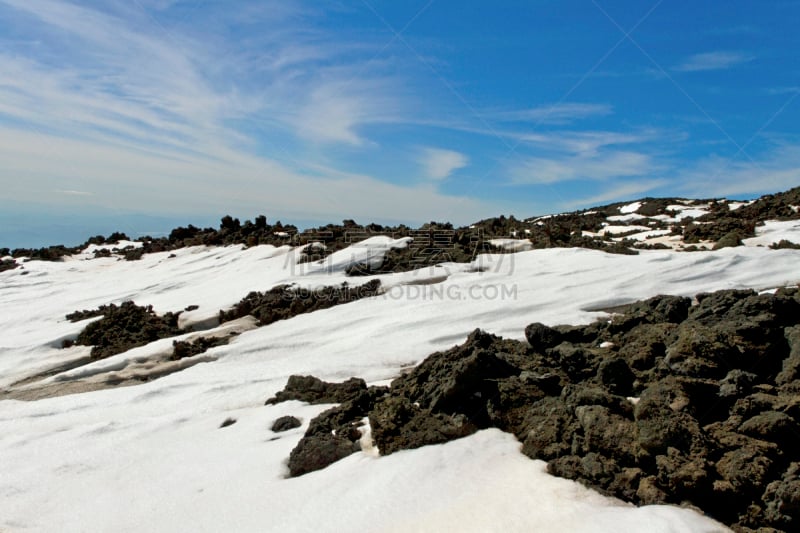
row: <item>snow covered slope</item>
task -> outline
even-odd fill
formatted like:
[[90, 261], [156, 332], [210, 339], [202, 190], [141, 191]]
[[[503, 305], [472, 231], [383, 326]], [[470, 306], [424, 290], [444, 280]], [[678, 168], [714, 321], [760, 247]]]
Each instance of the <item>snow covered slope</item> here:
[[[460, 344], [475, 327], [521, 340], [527, 323], [586, 323], [601, 315], [600, 309], [663, 293], [686, 295], [726, 288], [767, 289], [800, 283], [800, 251], [750, 246], [690, 253], [654, 249], [632, 256], [565, 248], [481, 256], [472, 264], [446, 264], [413, 272], [380, 275], [385, 294], [253, 329], [245, 324], [229, 345], [216, 347], [183, 370], [137, 385], [49, 397], [31, 402], [8, 399], [0, 401], [0, 531], [339, 531], [353, 527], [372, 531], [719, 531], [725, 528], [690, 510], [664, 506], [634, 508], [545, 473], [544, 463], [524, 458], [514, 437], [490, 429], [458, 441], [382, 457], [357, 453], [323, 470], [288, 480], [285, 460], [312, 418], [327, 407], [288, 402], [264, 407], [264, 400], [282, 388], [290, 374], [310, 374], [335, 382], [357, 375], [372, 383], [385, 382], [434, 351]], [[71, 323], [63, 317], [70, 312], [128, 300], [166, 312], [199, 306], [181, 316], [183, 324], [214, 327], [214, 317], [250, 292], [290, 282], [306, 288], [369, 281], [345, 277], [346, 266], [407, 242], [377, 237], [332, 255], [324, 265], [297, 264], [296, 250], [289, 247], [195, 247], [144, 256], [139, 262], [77, 256], [62, 263], [32, 262], [0, 274], [0, 388], [20, 390], [41, 385], [25, 379], [42, 372], [53, 391], [86, 375], [105, 376], [145, 363], [172, 345], [169, 338], [86, 366], [89, 347], [60, 348], [64, 339], [74, 338], [87, 322]], [[757, 245], [782, 237], [800, 243], [800, 227], [787, 224], [766, 227]], [[289, 414], [300, 417], [304, 426], [281, 434], [269, 430], [274, 419]], [[220, 429], [227, 417], [237, 423]]]

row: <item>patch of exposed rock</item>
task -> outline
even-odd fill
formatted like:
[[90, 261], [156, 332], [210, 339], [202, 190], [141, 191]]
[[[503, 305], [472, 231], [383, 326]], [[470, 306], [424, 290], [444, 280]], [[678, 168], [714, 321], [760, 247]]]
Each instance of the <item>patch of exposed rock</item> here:
[[219, 316], [220, 323], [237, 319], [250, 314], [259, 320], [259, 325], [266, 325], [295, 316], [352, 302], [362, 299], [379, 295], [382, 291], [380, 280], [374, 279], [362, 285], [356, 286], [351, 286], [345, 283], [340, 286], [327, 286], [311, 290], [294, 288], [288, 285], [281, 285], [264, 292], [251, 292], [231, 309], [226, 311], [220, 311]]
[[547, 461], [550, 472], [636, 504], [672, 503], [693, 505], [740, 532], [766, 527], [781, 531], [797, 531], [800, 520], [800, 289], [792, 288], [769, 294], [731, 290], [699, 295], [694, 306], [687, 297], [660, 296], [629, 306], [609, 319], [584, 326], [531, 325], [525, 330], [528, 342], [510, 341], [476, 330], [463, 345], [430, 355], [420, 365], [393, 381], [390, 388], [367, 387], [363, 382], [335, 385], [337, 394], [326, 392], [334, 385], [295, 376], [274, 401], [318, 397], [343, 402], [315, 418], [290, 457], [290, 473], [295, 476], [318, 469], [359, 449], [362, 419], [368, 417], [374, 442], [381, 454], [449, 441], [491, 426], [513, 433], [523, 443], [522, 454]]
[[96, 310], [77, 311], [66, 316], [70, 321], [77, 321], [98, 316], [102, 318], [87, 325], [73, 343], [92, 347], [91, 354], [93, 359], [102, 359], [160, 339], [172, 337], [185, 333], [178, 326], [179, 313], [168, 312], [161, 316], [156, 314], [151, 306], [141, 307], [130, 300], [119, 305], [111, 304], [103, 306]]

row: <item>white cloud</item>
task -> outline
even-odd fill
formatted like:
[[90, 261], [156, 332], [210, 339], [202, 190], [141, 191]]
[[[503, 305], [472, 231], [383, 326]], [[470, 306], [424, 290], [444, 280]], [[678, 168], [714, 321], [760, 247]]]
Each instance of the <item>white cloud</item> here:
[[649, 155], [631, 151], [608, 151], [588, 156], [578, 155], [527, 158], [520, 164], [514, 165], [510, 170], [510, 177], [513, 185], [528, 185], [549, 184], [581, 180], [607, 180], [613, 178], [646, 176], [658, 169]]
[[558, 131], [545, 133], [525, 133], [517, 136], [517, 140], [541, 148], [554, 151], [571, 153], [583, 156], [593, 156], [598, 154], [600, 150], [611, 146], [640, 144], [666, 138], [663, 133], [654, 131], [643, 131], [632, 133], [624, 133], [609, 131]]
[[87, 206], [111, 207], [121, 212], [130, 211], [176, 215], [219, 213], [261, 212], [286, 218], [335, 220], [349, 218], [366, 221], [411, 221], [419, 223], [452, 215], [454, 223], [467, 223], [501, 211], [500, 206], [470, 198], [440, 194], [430, 184], [411, 187], [386, 183], [367, 176], [341, 173], [318, 174], [297, 172], [273, 161], [232, 151], [201, 159], [176, 158], [169, 154], [129, 150], [123, 147], [104, 146], [97, 143], [23, 131], [14, 128], [0, 127], [0, 156], [5, 174], [16, 177], [0, 189], [0, 202], [30, 202], [58, 205], [66, 191], [81, 191]]
[[447, 178], [455, 171], [468, 165], [469, 161], [467, 156], [459, 152], [449, 150], [434, 148], [424, 148], [419, 160], [427, 177], [434, 180], [442, 180]]
[[519, 110], [494, 113], [491, 117], [501, 121], [516, 122], [533, 122], [537, 124], [554, 125], [560, 125], [567, 124], [584, 119], [607, 116], [613, 113], [613, 109], [609, 104], [566, 103], [554, 104]]
[[[330, 145], [372, 146], [364, 126], [409, 119], [400, 75], [390, 60], [363, 62], [371, 54], [353, 54], [353, 48], [371, 49], [369, 44], [334, 41], [325, 32], [297, 19], [307, 15], [285, 9], [279, 17], [267, 6], [261, 14], [248, 11], [246, 23], [259, 28], [245, 39], [226, 39], [228, 18], [220, 35], [212, 31], [193, 39], [191, 24], [173, 24], [168, 32], [136, 7], [123, 2], [103, 5], [127, 16], [51, 0], [0, 0], [0, 11], [14, 14], [19, 29], [44, 39], [34, 54], [0, 53], [0, 121], [0, 166], [8, 179], [0, 193], [3, 202], [34, 202], [53, 206], [79, 202], [87, 208], [175, 215], [259, 212], [290, 218], [427, 221], [452, 213], [454, 222], [466, 223], [501, 211], [500, 207], [483, 201], [439, 193], [432, 184], [404, 186], [330, 167]], [[435, 170], [431, 176], [444, 176], [467, 163], [457, 158]], [[223, 5], [220, 18], [242, 16]], [[153, 0], [148, 4], [167, 9], [169, 2]]]
[[693, 72], [717, 70], [723, 70], [754, 60], [753, 56], [737, 52], [723, 51], [716, 51], [693, 55], [688, 58], [682, 63], [673, 68], [674, 70], [682, 72]]
[[754, 196], [786, 190], [800, 185], [800, 144], [781, 142], [772, 148], [751, 158], [741, 155], [737, 160], [713, 155], [678, 173], [675, 182], [684, 195], [695, 197], [720, 197], [750, 195]]

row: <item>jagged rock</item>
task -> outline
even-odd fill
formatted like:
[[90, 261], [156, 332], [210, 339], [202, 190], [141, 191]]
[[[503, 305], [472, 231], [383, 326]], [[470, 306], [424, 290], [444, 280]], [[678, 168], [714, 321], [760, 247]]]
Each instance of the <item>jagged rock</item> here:
[[392, 396], [377, 403], [369, 418], [373, 440], [382, 454], [387, 455], [403, 449], [412, 449], [431, 444], [439, 444], [469, 435], [478, 430], [477, 426], [470, 421], [468, 417], [461, 413], [450, 415], [419, 407], [406, 399]]
[[759, 497], [771, 474], [775, 465], [778, 452], [777, 448], [768, 443], [736, 434], [731, 434], [730, 440], [736, 441], [738, 445], [725, 452], [715, 463], [716, 470], [720, 477], [729, 484], [731, 489], [727, 495], [731, 499], [742, 502], [751, 500], [755, 497]]
[[548, 350], [548, 354], [553, 358], [555, 363], [571, 378], [579, 381], [595, 374], [596, 368], [593, 364], [594, 360], [593, 353], [586, 348], [568, 343], [564, 342], [553, 348]]
[[669, 501], [669, 497], [667, 493], [659, 487], [656, 476], [650, 475], [651, 476], [646, 476], [641, 479], [636, 494], [637, 500], [643, 505], [647, 505], [660, 504]]
[[247, 315], [251, 315], [258, 319], [260, 325], [266, 325], [302, 314], [308, 313], [356, 301], [360, 299], [376, 296], [381, 292], [381, 282], [377, 278], [359, 286], [351, 286], [346, 283], [339, 286], [327, 286], [312, 290], [306, 290], [284, 285], [277, 286], [264, 293], [253, 291], [240, 301], [231, 309], [226, 311], [220, 310], [219, 315], [220, 323], [237, 319]]
[[157, 315], [151, 306], [141, 307], [130, 301], [126, 301], [120, 305], [110, 304], [93, 311], [77, 311], [68, 315], [67, 318], [74, 321], [81, 320], [94, 315], [104, 317], [87, 325], [76, 338], [75, 343], [92, 347], [91, 356], [95, 359], [105, 358], [160, 339], [172, 337], [185, 333], [178, 326], [179, 313], [168, 312], [161, 316]]
[[747, 297], [756, 295], [755, 291], [749, 289], [747, 290], [722, 290], [711, 293], [702, 293], [695, 295], [699, 304], [691, 308], [688, 317], [689, 319], [706, 324], [710, 322], [716, 322], [725, 315], [736, 302]]
[[282, 432], [299, 427], [303, 424], [301, 422], [297, 417], [286, 415], [288, 416], [282, 416], [275, 420], [270, 429], [274, 432]]
[[498, 395], [497, 380], [518, 375], [520, 370], [497, 356], [489, 347], [500, 339], [476, 329], [468, 338], [465, 344], [448, 351], [433, 354], [407, 374], [396, 379], [392, 384], [392, 394], [403, 396], [413, 403], [418, 403], [421, 407], [448, 414], [458, 413], [465, 414], [479, 427], [486, 427], [488, 421], [487, 400]]
[[795, 326], [785, 329], [785, 335], [790, 351], [789, 355], [783, 360], [781, 372], [777, 376], [775, 381], [779, 385], [784, 385], [796, 380], [800, 379], [800, 326]]
[[742, 433], [763, 440], [774, 442], [784, 449], [788, 447], [795, 448], [800, 446], [800, 425], [789, 416], [781, 412], [775, 411], [766, 411], [754, 416], [743, 423], [739, 428]]
[[625, 333], [642, 324], [665, 323], [679, 323], [686, 318], [691, 302], [690, 298], [662, 295], [621, 307], [625, 312], [614, 315], [607, 328], [613, 333]]
[[629, 396], [632, 392], [632, 388], [635, 376], [624, 359], [606, 359], [600, 363], [598, 370], [598, 377], [603, 385], [613, 394], [623, 396]]
[[312, 376], [303, 376], [291, 375], [284, 389], [266, 401], [266, 405], [292, 400], [296, 400], [313, 404], [340, 403], [350, 399], [368, 388], [363, 379], [351, 378], [341, 383], [329, 383]]
[[360, 444], [362, 420], [374, 407], [377, 400], [386, 394], [387, 387], [372, 387], [368, 388], [352, 387], [349, 398], [340, 405], [327, 410], [310, 421], [308, 429], [291, 453], [288, 464], [291, 476], [293, 477], [324, 468], [334, 462], [360, 450]]
[[655, 324], [644, 324], [637, 326], [628, 332], [622, 339], [618, 355], [627, 361], [631, 368], [638, 370], [644, 370], [651, 369], [655, 364], [657, 359], [665, 356], [667, 345], [672, 343], [678, 325], [668, 323], [659, 323]]
[[358, 442], [346, 437], [331, 435], [311, 435], [302, 439], [290, 454], [288, 464], [290, 475], [295, 477], [321, 469], [360, 450]]
[[729, 372], [720, 382], [719, 391], [719, 397], [723, 399], [738, 398], [748, 395], [752, 390], [754, 384], [759, 380], [757, 375], [743, 370], [735, 369]]
[[562, 456], [548, 462], [548, 472], [555, 475], [580, 481], [591, 486], [606, 487], [612, 485], [619, 474], [620, 470], [616, 462], [598, 453], [590, 452], [580, 456], [574, 455]]
[[672, 372], [680, 375], [716, 378], [722, 377], [732, 368], [736, 368], [735, 364], [739, 357], [738, 350], [733, 345], [732, 340], [717, 329], [693, 322], [685, 322], [678, 327], [677, 338], [666, 350], [665, 362]]
[[607, 407], [596, 405], [585, 405], [575, 408], [575, 416], [583, 433], [580, 443], [580, 451], [584, 453], [596, 452], [627, 465], [635, 462], [638, 447], [637, 428], [632, 420], [611, 412]]
[[542, 351], [555, 346], [561, 342], [562, 338], [562, 334], [557, 330], [538, 322], [528, 325], [525, 329], [525, 336], [528, 341], [535, 350]]
[[762, 499], [766, 502], [765, 517], [769, 525], [787, 530], [795, 530], [800, 521], [800, 463], [793, 462], [783, 475], [781, 479], [773, 482], [768, 485]]
[[557, 395], [561, 393], [560, 377], [554, 374], [536, 375], [526, 371], [519, 376], [512, 376], [507, 379], [498, 381], [497, 386], [497, 396], [488, 399], [487, 409], [492, 425], [503, 428], [515, 434], [519, 432], [523, 425], [525, 417], [532, 402], [542, 399], [549, 395]]
[[[548, 471], [637, 504], [678, 503], [696, 506], [739, 531], [753, 531], [765, 525], [785, 531], [795, 530], [800, 518], [800, 384], [796, 372], [800, 291], [793, 287], [771, 295], [742, 290], [698, 295], [698, 305], [688, 308], [686, 298], [660, 297], [628, 306], [619, 319], [582, 326], [528, 326], [529, 343], [504, 340], [476, 329], [462, 345], [433, 354], [386, 389], [365, 391], [361, 383], [345, 402], [314, 419], [289, 460], [292, 473], [310, 471], [359, 449], [360, 422], [367, 415], [375, 443], [382, 454], [453, 440], [490, 426], [514, 433], [522, 443], [522, 454], [548, 462]], [[312, 389], [321, 387], [313, 378], [304, 378]]]
[[569, 453], [571, 449], [572, 436], [579, 426], [572, 411], [559, 398], [548, 397], [534, 403], [526, 415], [523, 426], [525, 431], [517, 435], [523, 442], [522, 453], [534, 459], [550, 460]]
[[711, 488], [710, 476], [709, 472], [711, 465], [702, 455], [690, 454], [685, 454], [673, 447], [668, 447], [665, 454], [660, 454], [655, 458], [657, 472], [656, 477], [659, 486], [663, 487], [671, 501], [697, 500], [707, 495]]
[[663, 380], [648, 387], [642, 394], [634, 410], [634, 414], [638, 431], [638, 441], [640, 446], [652, 455], [664, 454], [670, 446], [687, 454], [704, 439], [698, 421], [690, 414], [691, 399], [680, 383], [674, 380]]

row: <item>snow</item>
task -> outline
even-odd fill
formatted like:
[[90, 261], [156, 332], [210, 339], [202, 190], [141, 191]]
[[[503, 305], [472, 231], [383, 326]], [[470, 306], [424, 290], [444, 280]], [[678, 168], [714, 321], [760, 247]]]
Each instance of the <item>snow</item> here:
[[646, 216], [634, 213], [623, 215], [617, 215], [606, 217], [606, 220], [613, 222], [627, 222], [646, 219]]
[[[450, 264], [404, 273], [380, 275], [385, 294], [253, 329], [246, 328], [229, 343], [202, 355], [208, 359], [147, 383], [25, 402], [0, 400], [0, 531], [337, 531], [355, 527], [375, 531], [677, 531], [725, 531], [694, 511], [670, 506], [633, 507], [590, 491], [573, 482], [548, 476], [543, 463], [525, 458], [513, 436], [491, 429], [451, 443], [376, 458], [373, 449], [353, 455], [321, 471], [286, 480], [286, 459], [314, 416], [328, 407], [289, 402], [264, 407], [264, 400], [282, 388], [290, 374], [311, 374], [332, 381], [359, 375], [371, 383], [386, 382], [435, 351], [458, 345], [475, 328], [522, 340], [527, 323], [587, 323], [602, 314], [594, 310], [660, 294], [688, 295], [725, 288], [771, 288], [800, 283], [800, 250], [770, 250], [751, 246], [708, 252], [643, 251], [635, 257], [582, 249], [551, 249], [479, 256], [472, 265]], [[198, 305], [185, 322], [214, 328], [202, 334], [221, 333], [209, 320], [250, 292], [290, 282], [303, 287], [363, 283], [373, 278], [346, 278], [344, 270], [355, 261], [369, 260], [410, 241], [378, 236], [335, 253], [320, 263], [296, 264], [300, 248], [264, 246], [195, 247], [144, 256], [140, 261], [119, 261], [115, 258], [26, 263], [24, 268], [0, 272], [0, 387], [54, 365], [87, 360], [88, 347], [60, 348], [62, 340], [75, 337], [86, 324], [65, 321], [65, 313], [130, 299], [164, 313]], [[152, 364], [171, 343], [169, 339], [46, 378], [51, 386], [100, 377]], [[282, 414], [300, 417], [303, 427], [277, 434], [268, 429]], [[800, 227], [781, 226], [781, 236], [800, 243]], [[218, 428], [227, 417], [237, 422], [225, 428]]]
[[694, 205], [677, 204], [667, 205], [667, 210], [676, 212], [676, 216], [670, 216], [665, 214], [661, 215], [656, 215], [648, 218], [650, 218], [669, 223], [678, 222], [688, 217], [697, 218], [709, 213], [710, 204]]
[[767, 246], [785, 239], [800, 245], [800, 221], [796, 220], [789, 221], [766, 221], [764, 225], [755, 227], [756, 236], [748, 239], [744, 239], [743, 242], [746, 246]]
[[650, 231], [650, 228], [644, 226], [634, 225], [607, 225], [601, 229], [598, 233], [583, 231], [581, 235], [588, 236], [602, 236], [608, 234], [613, 235], [622, 234], [639, 231]]
[[620, 208], [620, 212], [624, 214], [631, 213], [633, 213], [637, 211], [642, 207], [642, 202], [634, 202], [632, 203], [624, 206]]
[[655, 237], [660, 237], [671, 234], [671, 230], [666, 229], [664, 230], [649, 230], [627, 236], [626, 238], [633, 240], [638, 240], [642, 241], [651, 239]]
[[533, 250], [533, 246], [529, 239], [492, 239], [488, 241], [491, 245], [507, 251], [515, 252]]

